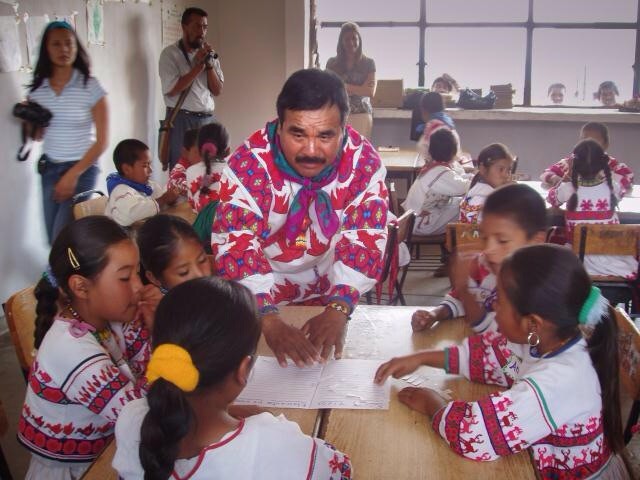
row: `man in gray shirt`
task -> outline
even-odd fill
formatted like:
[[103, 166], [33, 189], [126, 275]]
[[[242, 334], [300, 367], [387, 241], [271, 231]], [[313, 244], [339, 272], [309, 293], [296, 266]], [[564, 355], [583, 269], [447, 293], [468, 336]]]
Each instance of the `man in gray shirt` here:
[[183, 35], [179, 41], [166, 47], [160, 55], [159, 70], [163, 95], [168, 111], [175, 106], [181, 93], [187, 88], [191, 87], [175, 119], [170, 139], [169, 167], [172, 168], [179, 159], [184, 133], [188, 130], [197, 128], [214, 120], [214, 96], [218, 96], [222, 91], [224, 79], [219, 60], [213, 48], [205, 40], [208, 25], [206, 12], [199, 8], [191, 7], [184, 11], [181, 22]]

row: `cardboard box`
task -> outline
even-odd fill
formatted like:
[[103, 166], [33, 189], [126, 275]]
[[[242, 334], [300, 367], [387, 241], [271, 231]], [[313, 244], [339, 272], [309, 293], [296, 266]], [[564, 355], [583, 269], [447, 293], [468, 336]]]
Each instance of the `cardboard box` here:
[[397, 80], [378, 80], [375, 95], [372, 100], [373, 107], [392, 108], [401, 108], [403, 104], [403, 82], [402, 78]]

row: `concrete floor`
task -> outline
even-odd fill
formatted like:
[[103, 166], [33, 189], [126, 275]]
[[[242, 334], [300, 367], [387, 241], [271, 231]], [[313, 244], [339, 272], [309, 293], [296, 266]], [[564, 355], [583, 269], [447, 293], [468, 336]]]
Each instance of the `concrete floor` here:
[[[28, 466], [30, 454], [17, 443], [15, 435], [17, 422], [24, 397], [25, 385], [6, 326], [4, 317], [0, 317], [0, 397], [10, 425], [9, 431], [0, 441], [3, 451], [11, 469], [14, 479], [23, 479]], [[412, 261], [403, 289], [407, 305], [423, 306], [438, 305], [441, 299], [449, 289], [449, 278], [433, 278], [433, 271], [440, 265], [439, 256], [435, 250], [426, 250], [419, 261]], [[632, 451], [636, 465], [640, 470], [640, 435], [636, 435]], [[628, 412], [627, 408], [623, 408], [623, 413]]]

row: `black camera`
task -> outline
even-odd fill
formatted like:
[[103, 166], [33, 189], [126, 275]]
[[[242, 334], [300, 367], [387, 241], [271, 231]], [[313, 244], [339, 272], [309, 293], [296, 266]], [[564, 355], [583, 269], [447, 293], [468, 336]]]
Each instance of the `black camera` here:
[[18, 151], [17, 158], [20, 161], [25, 161], [28, 157], [31, 150], [27, 147], [31, 140], [36, 139], [38, 131], [49, 126], [50, 121], [53, 116], [52, 112], [36, 102], [28, 101], [25, 103], [18, 103], [14, 105], [13, 112], [14, 116], [23, 121], [22, 128], [22, 145]]
[[36, 102], [28, 101], [25, 103], [16, 103], [13, 109], [13, 115], [22, 120], [35, 126], [43, 128], [49, 126], [49, 123], [53, 115], [50, 111]]

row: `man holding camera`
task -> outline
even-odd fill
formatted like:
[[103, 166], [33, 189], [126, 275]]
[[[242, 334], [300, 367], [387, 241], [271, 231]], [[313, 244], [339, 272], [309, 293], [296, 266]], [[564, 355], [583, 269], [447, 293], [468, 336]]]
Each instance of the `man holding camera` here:
[[183, 36], [179, 41], [166, 47], [160, 55], [159, 68], [162, 90], [167, 110], [167, 118], [180, 99], [182, 94], [186, 91], [186, 95], [174, 119], [170, 137], [169, 168], [173, 168], [179, 158], [184, 134], [187, 130], [194, 129], [213, 121], [214, 97], [219, 95], [222, 91], [224, 79], [217, 54], [205, 40], [208, 25], [206, 11], [192, 6], [184, 11], [181, 21]]

